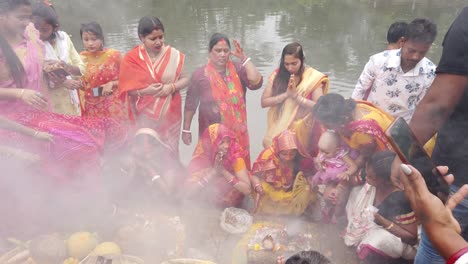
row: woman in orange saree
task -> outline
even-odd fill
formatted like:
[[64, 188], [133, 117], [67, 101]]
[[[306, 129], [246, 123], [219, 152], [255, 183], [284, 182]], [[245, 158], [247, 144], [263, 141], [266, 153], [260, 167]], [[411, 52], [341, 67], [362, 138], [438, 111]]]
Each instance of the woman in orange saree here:
[[203, 200], [213, 203], [221, 208], [234, 206], [239, 208], [245, 196], [251, 194], [251, 187], [248, 169], [246, 162], [248, 152], [243, 150], [232, 131], [222, 124], [213, 124], [208, 127], [201, 137], [196, 147], [191, 161], [188, 167], [191, 177], [187, 182], [186, 197], [191, 197], [200, 195], [203, 190]]
[[188, 85], [189, 77], [184, 71], [184, 65], [185, 55], [176, 49], [164, 43], [164, 26], [158, 18], [154, 17], [144, 17], [139, 20], [138, 31], [140, 39], [143, 43], [137, 46], [128, 52], [122, 60], [119, 78], [119, 97], [124, 101], [129, 103], [130, 119], [135, 121], [138, 128], [147, 127], [156, 130], [164, 142], [171, 146], [172, 150], [178, 154], [178, 145], [180, 133], [181, 121], [181, 98], [179, 90]]
[[291, 129], [297, 132], [300, 143], [313, 155], [312, 149], [317, 144], [320, 128], [318, 124], [314, 122], [314, 118], [310, 112], [315, 103], [319, 97], [328, 92], [329, 81], [327, 76], [304, 63], [305, 59], [302, 47], [299, 43], [290, 43], [283, 48], [279, 68], [272, 73], [262, 96], [262, 108], [269, 107], [268, 116], [268, 128], [263, 143], [264, 147], [269, 147], [272, 143], [272, 139], [286, 129]]
[[298, 141], [296, 133], [289, 130], [285, 130], [273, 139], [272, 146], [262, 151], [253, 166], [252, 172], [253, 176], [252, 181], [254, 188], [258, 195], [256, 199], [256, 212], [260, 213], [280, 215], [302, 215], [309, 205], [315, 202], [317, 197], [310, 187], [309, 183], [304, 174], [301, 167], [301, 161], [309, 156], [308, 155]]
[[[245, 54], [239, 43], [234, 39], [235, 50], [231, 52], [231, 45], [227, 36], [220, 33], [215, 33], [211, 38], [209, 44], [209, 60], [207, 64], [198, 68], [192, 75], [191, 83], [188, 89], [184, 112], [184, 119], [182, 139], [185, 144], [190, 144], [192, 140], [190, 128], [192, 120], [197, 108], [199, 108], [198, 122], [199, 124], [199, 137], [204, 132], [209, 125], [217, 123], [225, 124], [236, 136], [240, 145], [245, 151], [250, 152], [250, 145], [247, 125], [246, 98], [247, 88], [254, 90], [259, 89], [262, 85], [263, 81], [262, 77], [251, 60]], [[231, 54], [242, 61], [239, 63], [230, 59]], [[250, 168], [250, 155], [246, 160], [248, 168]]]
[[104, 48], [104, 36], [101, 26], [95, 22], [82, 24], [80, 31], [81, 39], [86, 50], [80, 53], [81, 56], [86, 66], [86, 71], [82, 77], [82, 81], [84, 93], [84, 100], [81, 100], [82, 116], [109, 117], [121, 120], [128, 117], [127, 110], [118, 98], [116, 94], [112, 93], [118, 88], [118, 80], [121, 58], [120, 52], [116, 50]]

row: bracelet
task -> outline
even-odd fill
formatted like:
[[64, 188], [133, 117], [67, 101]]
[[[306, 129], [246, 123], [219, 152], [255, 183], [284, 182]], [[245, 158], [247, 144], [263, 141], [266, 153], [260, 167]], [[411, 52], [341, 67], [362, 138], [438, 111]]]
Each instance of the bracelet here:
[[35, 130], [37, 131], [35, 131], [33, 136], [36, 137], [37, 137], [37, 136], [39, 133], [39, 131]]
[[455, 263], [463, 256], [468, 252], [468, 246], [459, 250], [448, 259], [446, 263], [449, 264], [453, 264]]
[[239, 181], [237, 177], [233, 177], [229, 182], [229, 183], [231, 186], [235, 186]]
[[191, 134], [191, 132], [192, 131], [183, 129], [182, 132], [182, 133], [186, 133]]
[[137, 96], [141, 97], [141, 95], [140, 90], [137, 90]]
[[245, 67], [246, 63], [250, 61], [252, 59], [249, 57], [242, 62], [242, 66]]
[[261, 186], [261, 183], [258, 183], [254, 185], [253, 189], [256, 190], [257, 188], [257, 187]]
[[171, 83], [172, 91], [171, 93], [175, 93], [176, 91], [176, 87], [174, 83]]
[[393, 221], [390, 225], [385, 228], [386, 230], [390, 230], [394, 225]]
[[21, 89], [20, 96], [19, 94], [19, 99], [22, 99], [22, 97], [25, 91], [25, 89]]

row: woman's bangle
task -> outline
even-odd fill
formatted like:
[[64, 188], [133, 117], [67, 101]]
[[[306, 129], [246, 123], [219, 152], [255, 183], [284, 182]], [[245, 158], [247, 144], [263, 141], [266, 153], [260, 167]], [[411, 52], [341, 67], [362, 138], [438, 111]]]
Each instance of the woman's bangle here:
[[183, 133], [191, 134], [191, 132], [192, 131], [188, 130], [183, 129], [182, 132]]
[[393, 221], [389, 226], [385, 227], [386, 230], [390, 230], [394, 225]]
[[252, 59], [249, 57], [242, 62], [242, 65], [244, 68], [247, 63], [248, 62]]
[[261, 184], [261, 183], [258, 183], [254, 185], [253, 189], [255, 190], [262, 185]]
[[174, 83], [171, 83], [172, 92], [170, 93], [175, 93], [176, 91], [176, 87]]
[[141, 97], [141, 95], [140, 90], [137, 90], [137, 96]]
[[34, 137], [38, 137], [37, 136], [39, 133], [40, 132], [36, 130], [33, 135]]

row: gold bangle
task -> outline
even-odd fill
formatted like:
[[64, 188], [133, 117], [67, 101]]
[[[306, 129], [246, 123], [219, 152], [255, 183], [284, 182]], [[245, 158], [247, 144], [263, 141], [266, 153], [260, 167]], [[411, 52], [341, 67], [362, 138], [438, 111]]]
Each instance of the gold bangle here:
[[394, 225], [393, 221], [390, 225], [385, 228], [386, 230], [390, 230]]

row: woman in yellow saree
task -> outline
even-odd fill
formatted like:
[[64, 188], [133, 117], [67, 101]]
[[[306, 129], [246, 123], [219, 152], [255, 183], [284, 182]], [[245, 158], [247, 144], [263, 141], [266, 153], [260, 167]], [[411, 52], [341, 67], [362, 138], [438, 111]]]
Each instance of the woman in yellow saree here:
[[300, 163], [302, 159], [308, 157], [298, 141], [295, 133], [289, 130], [285, 130], [273, 139], [272, 146], [264, 150], [259, 156], [253, 166], [252, 175], [253, 187], [258, 196], [256, 199], [256, 212], [261, 213], [279, 215], [302, 215], [307, 207], [312, 203], [316, 201], [316, 196], [310, 189], [308, 181], [301, 170]]
[[[314, 123], [310, 111], [320, 96], [328, 92], [329, 81], [326, 75], [304, 64], [305, 59], [302, 47], [299, 43], [290, 43], [283, 48], [279, 68], [273, 72], [269, 78], [268, 84], [263, 93], [261, 103], [263, 108], [270, 107], [268, 114], [268, 128], [263, 143], [264, 147], [270, 147], [272, 143], [272, 139], [286, 129], [292, 129], [294, 130], [301, 129], [305, 124], [306, 119], [308, 124]], [[312, 145], [310, 135], [319, 133], [298, 133], [299, 142], [308, 150]], [[316, 128], [306, 129], [309, 131], [316, 131], [317, 126], [311, 125]]]

